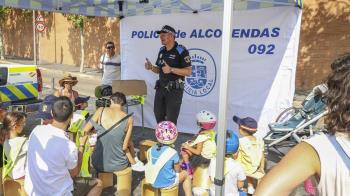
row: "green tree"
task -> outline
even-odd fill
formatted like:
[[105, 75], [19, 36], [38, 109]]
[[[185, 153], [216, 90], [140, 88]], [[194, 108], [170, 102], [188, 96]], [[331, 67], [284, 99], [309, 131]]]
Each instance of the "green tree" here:
[[0, 6], [0, 59], [4, 59], [5, 51], [3, 39], [3, 29], [5, 25], [6, 16], [10, 13], [11, 9], [8, 7], [6, 7]]
[[74, 27], [79, 29], [80, 31], [80, 39], [81, 51], [80, 72], [83, 72], [84, 70], [84, 34], [84, 24], [90, 19], [95, 17], [90, 16], [74, 15], [65, 15], [65, 16], [69, 22], [70, 21], [73, 25]]

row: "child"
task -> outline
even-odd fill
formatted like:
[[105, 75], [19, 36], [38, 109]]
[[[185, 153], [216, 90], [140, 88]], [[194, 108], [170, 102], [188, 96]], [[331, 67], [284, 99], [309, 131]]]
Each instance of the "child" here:
[[172, 145], [176, 140], [178, 133], [175, 124], [169, 121], [163, 121], [158, 124], [155, 131], [155, 135], [158, 141], [158, 143], [150, 148], [147, 152], [147, 157], [148, 161], [146, 165], [145, 170], [146, 183], [150, 183], [154, 188], [168, 189], [178, 185], [179, 183], [183, 183], [183, 189], [186, 196], [192, 195], [191, 184], [191, 180], [186, 171], [180, 171], [179, 158], [177, 151], [173, 149]]
[[[232, 130], [228, 130], [226, 134], [226, 153], [224, 169], [225, 189], [223, 195], [239, 196], [239, 190], [243, 190], [244, 183], [246, 176], [243, 168], [239, 162], [235, 160], [237, 156], [237, 151], [239, 147], [239, 141], [238, 137]], [[216, 169], [216, 158], [213, 158], [211, 162], [209, 167], [210, 177], [212, 184], [210, 188], [210, 194], [214, 196], [215, 194], [215, 186], [214, 181]]]
[[237, 160], [241, 163], [245, 171], [247, 177], [248, 187], [248, 194], [253, 194], [255, 190], [253, 185], [254, 179], [259, 179], [263, 177], [265, 173], [264, 170], [264, 143], [262, 139], [252, 135], [257, 131], [257, 121], [250, 117], [247, 117], [242, 119], [236, 116], [233, 116], [233, 121], [237, 123], [239, 127], [239, 132], [242, 137], [239, 141], [240, 145], [239, 144], [238, 156]]
[[43, 101], [39, 107], [39, 109], [36, 117], [39, 119], [41, 119], [41, 124], [44, 125], [51, 124], [53, 120], [52, 113], [51, 115], [52, 105], [57, 98], [57, 97], [53, 95], [49, 95], [45, 97]]
[[90, 98], [90, 96], [86, 96], [88, 97], [77, 97], [74, 102], [75, 105], [75, 109], [78, 110], [85, 110], [88, 106], [88, 102]]
[[6, 114], [3, 120], [3, 126], [0, 132], [1, 136], [4, 140], [3, 146], [5, 155], [4, 160], [4, 164], [2, 174], [3, 183], [8, 179], [16, 181], [22, 185], [22, 189], [24, 192], [23, 185], [25, 174], [25, 168], [26, 160], [28, 145], [28, 141], [26, 137], [22, 137], [22, 132], [25, 125], [26, 118], [25, 114], [17, 112], [11, 112]]
[[200, 128], [199, 132], [194, 141], [188, 141], [182, 144], [181, 149], [181, 153], [183, 160], [182, 166], [181, 164], [182, 169], [186, 169], [192, 178], [192, 167], [196, 167], [200, 165], [204, 165], [208, 168], [211, 159], [215, 157], [216, 153], [215, 134], [214, 128], [216, 124], [216, 118], [214, 114], [208, 111], [203, 110], [199, 112], [196, 116], [197, 124]]

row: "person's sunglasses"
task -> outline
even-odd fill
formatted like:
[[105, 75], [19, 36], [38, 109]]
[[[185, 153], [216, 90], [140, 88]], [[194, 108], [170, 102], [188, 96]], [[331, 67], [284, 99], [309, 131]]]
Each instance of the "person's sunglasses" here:
[[107, 46], [106, 49], [114, 49], [114, 46]]

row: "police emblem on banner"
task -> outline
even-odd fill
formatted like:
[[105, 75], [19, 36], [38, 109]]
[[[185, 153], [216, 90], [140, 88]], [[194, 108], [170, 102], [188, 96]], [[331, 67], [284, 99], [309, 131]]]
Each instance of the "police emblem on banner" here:
[[214, 59], [211, 54], [204, 50], [195, 48], [196, 49], [189, 49], [189, 53], [191, 58], [192, 70], [192, 75], [187, 77], [186, 78], [185, 88], [185, 92], [191, 96], [200, 97], [208, 95], [214, 87], [216, 82], [216, 65]]

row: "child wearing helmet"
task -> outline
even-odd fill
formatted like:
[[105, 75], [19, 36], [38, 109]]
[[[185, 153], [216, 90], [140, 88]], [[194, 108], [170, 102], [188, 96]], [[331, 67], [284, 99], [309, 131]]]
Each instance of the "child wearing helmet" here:
[[[243, 189], [244, 183], [246, 176], [243, 168], [241, 164], [236, 160], [237, 156], [237, 152], [239, 147], [239, 139], [237, 135], [231, 130], [227, 130], [226, 135], [226, 154], [224, 164], [224, 172], [225, 186], [224, 195], [237, 196], [239, 195], [239, 191]], [[215, 186], [214, 181], [216, 169], [216, 158], [213, 158], [209, 166], [209, 175], [212, 182], [210, 189], [210, 195], [215, 195]]]
[[155, 131], [155, 135], [158, 141], [158, 143], [150, 148], [147, 152], [147, 158], [148, 162], [145, 166], [145, 177], [146, 183], [151, 184], [154, 188], [167, 189], [171, 188], [178, 185], [179, 183], [183, 183], [183, 189], [186, 196], [192, 195], [191, 184], [191, 180], [186, 171], [180, 171], [179, 156], [177, 152], [173, 147], [173, 143], [176, 141], [178, 133], [175, 124], [169, 121], [161, 121], [157, 126]]
[[204, 110], [199, 112], [196, 116], [197, 124], [200, 128], [200, 129], [194, 141], [188, 141], [182, 144], [181, 149], [181, 154], [183, 159], [182, 168], [187, 170], [190, 175], [192, 175], [192, 167], [194, 168], [200, 165], [204, 165], [204, 166], [208, 167], [211, 159], [215, 157], [216, 153], [215, 132], [213, 129], [216, 124], [216, 116], [209, 111]]
[[239, 132], [242, 137], [240, 139], [240, 145], [238, 151], [238, 155], [237, 159], [242, 165], [245, 171], [247, 177], [248, 187], [248, 194], [253, 194], [255, 191], [253, 184], [254, 184], [254, 179], [261, 179], [265, 175], [264, 168], [264, 164], [265, 160], [264, 155], [264, 144], [263, 139], [255, 137], [253, 134], [257, 132], [257, 124], [256, 120], [250, 117], [242, 118], [236, 117], [238, 116], [233, 116], [233, 121], [238, 124], [239, 128]]

